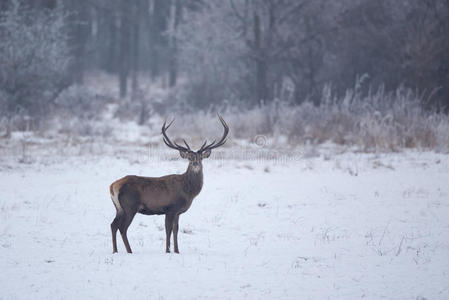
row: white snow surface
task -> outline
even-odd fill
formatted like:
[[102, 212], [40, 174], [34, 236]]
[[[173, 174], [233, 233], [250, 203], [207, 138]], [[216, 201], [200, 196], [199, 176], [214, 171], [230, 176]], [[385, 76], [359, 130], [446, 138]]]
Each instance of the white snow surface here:
[[115, 215], [115, 208], [109, 196], [109, 184], [125, 175], [159, 176], [183, 172], [187, 165], [186, 161], [149, 159], [132, 160], [113, 157], [73, 157], [53, 162], [24, 164], [11, 162], [0, 167], [0, 269], [0, 299], [323, 299], [449, 299], [449, 156], [428, 152], [404, 152], [383, 155], [349, 153], [325, 158], [320, 156], [299, 159], [267, 160], [208, 159], [204, 161], [205, 185], [190, 209], [180, 217], [179, 241], [181, 254], [165, 254], [164, 216], [136, 216], [127, 232], [134, 254], [126, 254], [121, 238], [118, 233], [119, 254], [112, 254], [110, 224]]

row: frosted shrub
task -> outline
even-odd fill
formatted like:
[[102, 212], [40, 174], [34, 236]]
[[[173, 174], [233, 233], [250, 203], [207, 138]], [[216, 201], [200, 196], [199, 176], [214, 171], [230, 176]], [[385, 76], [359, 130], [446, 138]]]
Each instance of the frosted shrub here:
[[82, 120], [100, 119], [101, 115], [101, 112], [105, 105], [106, 105], [105, 96], [96, 94], [93, 90], [85, 86], [73, 85], [61, 93], [55, 101], [56, 107], [57, 108], [56, 113], [68, 117], [76, 117]]
[[[443, 151], [449, 151], [449, 117], [445, 114], [439, 113], [422, 108], [422, 102], [416, 94], [408, 89], [402, 88], [390, 93], [381, 88], [375, 92], [369, 92], [365, 95], [356, 89], [347, 91], [345, 96], [339, 99], [326, 92], [319, 106], [307, 101], [299, 105], [290, 105], [279, 101], [275, 101], [263, 106], [250, 109], [243, 109], [231, 106], [221, 110], [231, 127], [231, 133], [234, 138], [245, 139], [250, 142], [258, 135], [264, 135], [277, 141], [281, 136], [285, 136], [288, 143], [292, 145], [311, 143], [316, 145], [327, 142], [348, 146], [355, 146], [362, 151], [398, 151], [404, 148], [433, 149]], [[178, 122], [179, 134], [195, 132], [195, 136], [214, 136], [215, 127], [203, 124], [216, 124], [216, 117], [213, 112], [201, 113], [184, 114]], [[274, 142], [271, 147], [283, 146]]]
[[3, 114], [15, 114], [20, 113], [36, 116], [44, 116], [49, 109], [49, 105], [67, 84], [69, 56], [69, 50], [67, 46], [67, 37], [64, 29], [65, 17], [61, 11], [34, 10], [27, 7], [26, 2], [14, 1], [8, 10], [0, 12], [0, 88], [1, 102], [5, 102], [6, 110], [1, 109]]

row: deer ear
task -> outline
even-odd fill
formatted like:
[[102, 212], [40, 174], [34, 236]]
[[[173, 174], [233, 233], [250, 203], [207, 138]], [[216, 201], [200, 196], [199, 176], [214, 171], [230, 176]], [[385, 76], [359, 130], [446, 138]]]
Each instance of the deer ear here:
[[180, 152], [180, 156], [185, 159], [189, 158], [188, 157], [188, 156], [187, 152], [183, 151], [178, 151]]
[[211, 150], [208, 150], [204, 151], [202, 154], [201, 152], [201, 157], [202, 159], [207, 158], [210, 156], [211, 152]]

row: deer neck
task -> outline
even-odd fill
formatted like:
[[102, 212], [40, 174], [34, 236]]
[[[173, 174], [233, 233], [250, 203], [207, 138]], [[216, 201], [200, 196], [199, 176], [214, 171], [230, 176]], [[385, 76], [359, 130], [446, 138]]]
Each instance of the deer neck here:
[[203, 183], [203, 177], [202, 166], [198, 169], [194, 168], [190, 163], [189, 166], [186, 171], [183, 175], [184, 179], [183, 186], [184, 184], [183, 190], [187, 193], [194, 197], [195, 196], [201, 191]]

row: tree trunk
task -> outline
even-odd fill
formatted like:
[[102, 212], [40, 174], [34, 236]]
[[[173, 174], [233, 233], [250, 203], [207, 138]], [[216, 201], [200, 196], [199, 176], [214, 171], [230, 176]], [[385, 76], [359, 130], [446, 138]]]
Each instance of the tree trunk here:
[[170, 55], [171, 55], [169, 63], [169, 87], [175, 86], [177, 81], [177, 70], [178, 72], [177, 65], [177, 43], [176, 32], [181, 16], [181, 9], [182, 11], [180, 0], [172, 0], [172, 8], [171, 12], [172, 18], [172, 33], [170, 37]]
[[149, 0], [151, 1], [150, 5], [148, 23], [149, 21], [149, 46], [150, 68], [150, 74], [153, 79], [159, 75], [159, 66], [158, 62], [159, 60], [157, 48], [158, 44], [158, 23], [156, 19], [158, 18], [157, 14], [159, 5], [159, 1], [155, 0]]
[[132, 37], [133, 41], [132, 46], [132, 76], [131, 80], [132, 84], [131, 83], [132, 89], [132, 97], [135, 98], [137, 94], [138, 88], [138, 74], [139, 52], [140, 42], [140, 20], [141, 2], [137, 0], [133, 5], [133, 30]]
[[[83, 81], [85, 65], [86, 55], [85, 50], [88, 37], [90, 33], [89, 29], [90, 22], [90, 18], [87, 10], [85, 6], [81, 5], [75, 1], [70, 1], [70, 9], [74, 12], [71, 16], [71, 20], [70, 31], [73, 55], [74, 60], [72, 66], [72, 80], [77, 83], [81, 84]], [[51, 4], [51, 1], [47, 2]]]
[[121, 2], [120, 25], [120, 42], [119, 65], [119, 82], [120, 96], [121, 98], [126, 97], [127, 93], [127, 82], [129, 70], [129, 27], [128, 20], [127, 16], [129, 16], [128, 11], [129, 13], [129, 5], [124, 1]]
[[256, 74], [256, 104], [262, 104], [266, 100], [267, 94], [267, 63], [261, 43], [261, 35], [260, 20], [259, 16], [256, 12], [254, 15], [254, 44], [255, 52]]
[[110, 13], [108, 12], [105, 13], [108, 23], [110, 38], [108, 45], [107, 53], [107, 57], [105, 67], [106, 71], [113, 73], [117, 73], [117, 47], [118, 49], [117, 40], [117, 14], [114, 12]]

